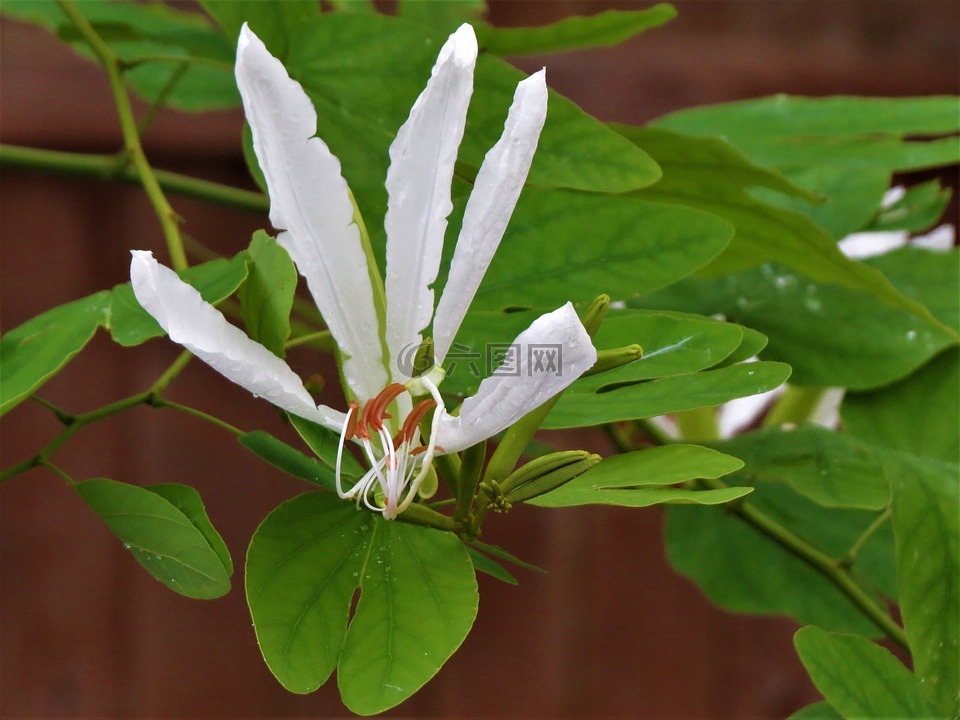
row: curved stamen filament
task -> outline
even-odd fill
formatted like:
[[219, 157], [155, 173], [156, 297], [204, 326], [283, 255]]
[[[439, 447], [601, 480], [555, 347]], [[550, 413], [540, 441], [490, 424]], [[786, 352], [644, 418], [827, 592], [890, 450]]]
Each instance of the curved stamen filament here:
[[338, 496], [345, 499], [351, 495], [343, 492], [341, 482], [341, 464], [345, 441], [351, 436], [356, 425], [356, 412], [359, 406], [357, 402], [353, 401], [350, 405], [344, 421], [343, 428], [340, 434], [335, 471], [336, 487]]
[[411, 443], [420, 422], [426, 413], [437, 406], [436, 400], [430, 399], [426, 399], [417, 404], [411, 411], [405, 420], [401, 429], [393, 439], [394, 446], [398, 446], [404, 442]]

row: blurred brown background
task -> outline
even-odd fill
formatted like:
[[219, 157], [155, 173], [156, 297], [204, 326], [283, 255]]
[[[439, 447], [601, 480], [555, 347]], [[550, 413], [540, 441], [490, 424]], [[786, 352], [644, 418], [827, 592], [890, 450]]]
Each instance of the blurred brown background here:
[[[550, 570], [546, 576], [521, 572], [518, 589], [481, 576], [480, 618], [461, 649], [429, 686], [393, 714], [415, 716], [783, 717], [817, 697], [792, 651], [793, 623], [785, 619], [732, 616], [714, 609], [693, 584], [673, 574], [663, 558], [659, 512], [606, 509], [546, 511], [522, 509], [491, 525], [485, 537]], [[332, 682], [311, 696], [293, 696], [282, 690], [261, 661], [244, 601], [240, 569], [230, 596], [210, 603], [181, 599], [149, 577], [62, 481], [43, 469], [14, 478], [0, 490], [0, 713], [5, 717], [56, 716], [325, 716], [346, 714]], [[679, 19], [615, 49], [523, 59], [525, 70], [548, 64], [550, 84], [602, 119], [641, 123], [676, 108], [774, 93], [919, 95], [958, 92], [960, 4], [954, 0], [678, 0]], [[163, 249], [162, 235], [143, 194], [133, 188], [4, 170], [0, 198], [1, 327], [11, 328], [47, 308], [126, 280], [129, 248]], [[133, 483], [182, 482], [198, 488], [239, 566], [251, 533], [270, 508], [307, 487], [281, 475], [238, 447], [231, 437], [187, 417], [140, 408], [84, 430], [55, 457], [75, 478], [108, 477]], [[119, 133], [104, 75], [40, 30], [7, 21], [1, 23], [2, 142], [76, 151], [112, 152], [119, 148]], [[163, 339], [123, 352], [100, 336], [41, 394], [69, 411], [81, 412], [144, 389], [178, 353]], [[147, 134], [146, 148], [153, 165], [248, 187], [239, 151], [240, 114], [233, 112], [194, 117], [169, 113]], [[196, 362], [175, 382], [170, 397], [217, 413], [244, 429], [262, 427], [290, 440], [271, 410]], [[266, 218], [173, 198], [189, 234], [225, 252], [235, 253]], [[28, 401], [2, 420], [2, 467], [35, 453], [60, 427], [46, 411]], [[643, 3], [494, 1], [490, 19], [502, 25], [534, 24], [613, 7], [643, 7]], [[312, 371], [313, 357], [302, 354], [292, 358], [301, 370]]]

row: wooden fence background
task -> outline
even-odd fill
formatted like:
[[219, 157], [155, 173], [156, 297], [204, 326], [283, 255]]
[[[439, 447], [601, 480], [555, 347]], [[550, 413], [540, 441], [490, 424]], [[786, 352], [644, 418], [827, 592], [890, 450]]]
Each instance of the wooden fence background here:
[[[660, 512], [592, 508], [558, 512], [522, 509], [489, 528], [489, 537], [550, 570], [546, 577], [522, 572], [518, 589], [482, 577], [480, 619], [458, 654], [419, 695], [395, 711], [395, 715], [492, 717], [601, 716], [668, 718], [717, 717], [783, 717], [817, 697], [791, 649], [794, 624], [785, 619], [734, 616], [714, 609], [695, 586], [672, 572], [663, 557]], [[5, 717], [143, 716], [283, 717], [344, 715], [333, 681], [312, 696], [289, 695], [262, 664], [244, 603], [241, 570], [231, 595], [202, 603], [175, 596], [149, 577], [64, 484], [45, 470], [33, 470], [0, 489], [0, 713]], [[522, 60], [526, 71], [548, 64], [550, 84], [602, 119], [639, 123], [679, 107], [781, 92], [815, 95], [842, 93], [902, 95], [957, 92], [960, 4], [951, 0], [678, 0], [679, 20], [615, 49]], [[49, 307], [125, 281], [130, 248], [163, 249], [159, 228], [141, 191], [128, 187], [4, 170], [0, 198], [3, 329], [11, 328]], [[183, 482], [197, 487], [239, 565], [250, 534], [268, 510], [304, 488], [242, 451], [229, 436], [182, 416], [141, 408], [82, 431], [56, 458], [75, 478], [108, 477], [135, 483]], [[119, 136], [104, 75], [41, 31], [6, 20], [1, 23], [2, 142], [78, 151], [115, 152]], [[42, 394], [77, 413], [145, 388], [178, 352], [163, 339], [123, 352], [100, 336]], [[197, 117], [169, 113], [146, 136], [147, 152], [155, 166], [240, 185], [248, 184], [238, 150], [241, 115], [230, 112]], [[259, 427], [287, 436], [268, 408], [196, 362], [173, 387], [172, 398], [217, 412], [244, 429]], [[237, 251], [266, 218], [173, 198], [190, 234], [227, 253]], [[57, 423], [40, 407], [27, 402], [2, 422], [2, 467], [31, 455], [57, 431]], [[506, 25], [546, 22], [566, 15], [640, 4], [558, 1], [493, 3], [492, 19]], [[314, 371], [312, 356], [295, 354], [300, 369]]]

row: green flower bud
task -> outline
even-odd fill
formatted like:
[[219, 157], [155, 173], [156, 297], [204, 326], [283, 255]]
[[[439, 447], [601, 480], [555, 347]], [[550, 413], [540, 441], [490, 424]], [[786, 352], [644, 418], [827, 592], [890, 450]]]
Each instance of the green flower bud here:
[[597, 351], [597, 360], [590, 370], [584, 373], [582, 377], [593, 375], [613, 369], [630, 363], [643, 357], [643, 348], [637, 344], [633, 344], [624, 347]]
[[[532, 497], [560, 485], [553, 485], [553, 480], [547, 481], [545, 485], [551, 487], [529, 494], [528, 487], [541, 487], [543, 479], [559, 477], [555, 473], [562, 473], [566, 469], [592, 458], [600, 458], [582, 450], [571, 450], [553, 453], [537, 458], [517, 469], [501, 483], [498, 489], [508, 502], [513, 503]], [[568, 477], [566, 481], [586, 470], [588, 465], [575, 474]]]
[[506, 501], [511, 504], [519, 503], [550, 492], [558, 488], [582, 474], [597, 464], [602, 458], [598, 455], [580, 451], [583, 458], [564, 465], [515, 487], [507, 494]]

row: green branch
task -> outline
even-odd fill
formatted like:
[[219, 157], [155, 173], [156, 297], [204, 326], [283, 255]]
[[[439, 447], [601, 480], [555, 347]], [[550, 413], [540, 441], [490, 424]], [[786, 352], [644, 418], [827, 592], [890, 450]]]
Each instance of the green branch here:
[[[119, 162], [116, 155], [65, 152], [11, 145], [0, 145], [0, 166], [88, 178], [104, 181], [114, 181], [143, 186], [143, 180], [135, 169]], [[170, 193], [259, 213], [266, 213], [269, 208], [269, 199], [262, 194], [163, 170], [154, 170], [153, 174], [161, 188]]]
[[180, 235], [179, 226], [180, 219], [169, 204], [148, 162], [140, 141], [137, 125], [123, 79], [121, 62], [71, 0], [58, 0], [58, 5], [86, 41], [107, 73], [121, 128], [126, 153], [131, 161], [160, 222], [174, 269], [181, 270], [188, 266], [187, 260]]
[[[843, 561], [831, 557], [781, 525], [747, 501], [727, 503], [722, 507], [765, 535], [781, 547], [818, 571], [840, 590], [860, 611], [874, 622], [889, 638], [909, 652], [909, 645], [904, 631], [890, 616], [850, 575]], [[724, 489], [730, 487], [719, 479], [701, 479], [699, 483], [710, 489]]]

